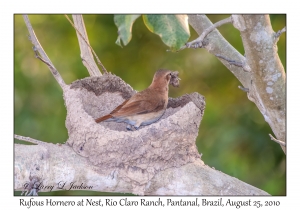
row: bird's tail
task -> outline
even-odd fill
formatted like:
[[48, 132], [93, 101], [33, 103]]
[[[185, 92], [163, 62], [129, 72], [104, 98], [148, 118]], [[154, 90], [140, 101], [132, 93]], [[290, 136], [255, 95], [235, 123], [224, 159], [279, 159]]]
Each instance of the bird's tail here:
[[98, 123], [106, 120], [112, 118], [112, 116], [113, 115], [110, 114], [106, 115], [102, 117], [95, 119], [95, 122]]

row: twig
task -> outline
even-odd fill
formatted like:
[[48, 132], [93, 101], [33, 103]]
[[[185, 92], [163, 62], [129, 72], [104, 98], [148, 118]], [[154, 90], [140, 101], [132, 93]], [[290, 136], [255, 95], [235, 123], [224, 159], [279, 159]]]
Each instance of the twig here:
[[249, 92], [249, 88], [241, 87], [243, 86], [238, 86], [238, 88], [245, 92]]
[[271, 139], [272, 140], [281, 145], [282, 146], [286, 147], [286, 143], [280, 140], [278, 140], [275, 138], [270, 134], [269, 135]]
[[43, 49], [36, 36], [33, 29], [29, 19], [28, 16], [29, 15], [23, 15], [24, 20], [30, 35], [30, 39], [32, 43], [34, 46], [34, 50], [39, 52], [41, 60], [45, 63], [46, 63], [50, 70], [52, 74], [62, 88], [64, 88], [66, 85], [63, 79], [57, 70], [54, 66], [49, 58]]
[[234, 61], [236, 60], [231, 60], [221, 55], [217, 54], [215, 56], [222, 59], [227, 61], [230, 65], [234, 65], [239, 67], [243, 67], [243, 63], [242, 62]]
[[278, 31], [275, 35], [276, 40], [278, 38], [279, 38], [282, 33], [286, 32], [286, 27], [284, 27], [284, 28]]
[[220, 27], [222, 25], [229, 23], [233, 22], [232, 21], [231, 17], [229, 17], [227, 18], [217, 22], [208, 28], [204, 30], [202, 34], [196, 39], [188, 43], [180, 49], [178, 50], [181, 50], [187, 48], [202, 48], [204, 46], [203, 43], [204, 38], [211, 32], [218, 27]]
[[40, 144], [45, 144], [45, 142], [41, 141], [28, 137], [26, 137], [14, 134], [14, 138], [19, 140], [28, 142], [39, 145]]
[[44, 63], [50, 68], [51, 72], [53, 72], [57, 71], [53, 65], [53, 64], [48, 62], [41, 57], [40, 56], [38, 53], [38, 51], [35, 46], [33, 46], [34, 54], [35, 52], [35, 57], [42, 61]]
[[[84, 24], [82, 16], [79, 17], [82, 20], [79, 20], [77, 19], [78, 15], [73, 15], [73, 17], [75, 24], [79, 24], [76, 26], [82, 26], [77, 28], [69, 18], [66, 14], [65, 16], [70, 23], [76, 31], [77, 33], [82, 39], [89, 48], [95, 57], [97, 61], [97, 62], [101, 67], [104, 73], [107, 73], [107, 71], [103, 64], [102, 64], [100, 60], [91, 46], [88, 41], [88, 39]], [[85, 65], [89, 71], [90, 75], [92, 76], [101, 76], [101, 74], [99, 70], [98, 71], [98, 72], [94, 69], [90, 71], [91, 68], [89, 68], [92, 64], [91, 60], [93, 60], [94, 59], [88, 59], [89, 58], [90, 58], [89, 53], [86, 53], [81, 56], [83, 60]], [[80, 47], [81, 51], [85, 51], [85, 45], [82, 45], [80, 41], [81, 41], [79, 38]], [[86, 55], [88, 61], [87, 62], [84, 58], [84, 55]], [[80, 32], [78, 28], [82, 29], [82, 33]], [[74, 20], [76, 19], [77, 21]], [[100, 75], [98, 74], [100, 73]]]
[[240, 67], [242, 67], [244, 71], [249, 72], [251, 71], [250, 67], [244, 62], [240, 62], [233, 60], [227, 58], [221, 55], [217, 54], [215, 56], [222, 59], [227, 61], [230, 65], [234, 65]]
[[97, 65], [93, 56], [91, 48], [89, 44], [88, 36], [86, 30], [84, 22], [82, 15], [72, 15], [74, 24], [73, 26], [71, 21], [67, 15], [65, 15], [67, 19], [74, 28], [75, 28], [79, 44], [81, 54], [80, 54], [82, 61], [84, 65], [87, 69], [91, 77], [92, 76], [100, 76], [102, 75]]

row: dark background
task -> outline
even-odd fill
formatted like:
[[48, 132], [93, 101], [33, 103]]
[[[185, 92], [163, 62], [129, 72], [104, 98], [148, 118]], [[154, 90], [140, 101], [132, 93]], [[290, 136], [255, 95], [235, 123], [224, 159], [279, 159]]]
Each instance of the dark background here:
[[[140, 91], [144, 89], [151, 83], [154, 72], [160, 68], [164, 68], [179, 71], [181, 80], [180, 89], [171, 87], [169, 97], [177, 97], [187, 93], [198, 92], [206, 97], [206, 109], [199, 131], [199, 135], [196, 142], [199, 152], [203, 154], [202, 158], [207, 165], [274, 195], [286, 195], [286, 157], [279, 145], [271, 140], [268, 134], [273, 133], [254, 103], [248, 100], [245, 92], [238, 89], [239, 82], [221, 62], [204, 49], [186, 49], [177, 53], [167, 52], [168, 48], [157, 35], [150, 32], [144, 24], [141, 17], [137, 19], [133, 26], [132, 33], [132, 39], [128, 45], [122, 48], [115, 44], [117, 37], [117, 29], [113, 21], [113, 15], [83, 15], [90, 43], [107, 70], [119, 76], [136, 90]], [[14, 38], [14, 133], [53, 143], [64, 143], [68, 138], [65, 126], [66, 110], [62, 96], [62, 91], [46, 65], [35, 58], [31, 43], [28, 39], [28, 32], [21, 15], [15, 15]], [[74, 29], [63, 15], [29, 15], [30, 21], [41, 44], [51, 60], [62, 76], [65, 82], [69, 84], [75, 80], [90, 76], [81, 61], [77, 37]], [[244, 51], [239, 31], [230, 24], [226, 24], [219, 28], [222, 35], [243, 55]], [[49, 193], [40, 193], [40, 195], [123, 195], [125, 194], [76, 191], [60, 191]], [[270, 15], [273, 30], [278, 31], [286, 25], [286, 15]], [[286, 68], [286, 33], [282, 34], [278, 43], [278, 52], [282, 63]], [[213, 23], [230, 16], [228, 15], [207, 15]], [[191, 36], [190, 41], [198, 37], [195, 32], [190, 26]], [[14, 195], [20, 195], [17, 191]], [[18, 144], [22, 142], [15, 140]]]

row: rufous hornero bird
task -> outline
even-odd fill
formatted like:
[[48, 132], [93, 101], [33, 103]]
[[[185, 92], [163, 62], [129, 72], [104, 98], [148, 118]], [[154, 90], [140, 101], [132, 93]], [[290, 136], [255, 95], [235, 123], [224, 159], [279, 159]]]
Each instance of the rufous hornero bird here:
[[135, 94], [130, 98], [126, 100], [120, 105], [115, 108], [110, 114], [106, 115], [95, 120], [98, 123], [104, 121], [109, 122], [107, 121], [123, 122], [127, 123], [127, 129], [130, 130], [132, 125], [136, 130], [141, 126], [150, 124], [155, 122], [159, 120], [164, 113], [166, 109], [168, 102], [168, 95], [169, 83], [175, 87], [179, 87], [179, 81], [178, 72], [173, 72], [169, 70], [165, 70], [161, 69], [161, 70], [156, 71], [150, 86], [144, 90]]

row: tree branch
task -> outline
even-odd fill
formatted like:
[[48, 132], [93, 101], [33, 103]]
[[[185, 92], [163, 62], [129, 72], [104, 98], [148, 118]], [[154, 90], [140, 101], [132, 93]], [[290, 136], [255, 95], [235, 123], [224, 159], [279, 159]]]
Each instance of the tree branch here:
[[84, 23], [84, 21], [82, 15], [72, 15], [74, 23], [74, 25], [67, 15], [65, 15], [65, 16], [76, 31], [77, 37], [78, 39], [81, 52], [81, 58], [83, 63], [88, 70], [91, 77], [92, 76], [100, 76], [102, 75], [97, 66], [94, 60], [92, 53], [93, 53], [98, 63], [101, 67], [104, 73], [107, 73], [107, 71], [90, 45], [88, 39], [88, 37]]
[[[277, 138], [285, 141], [285, 73], [277, 53], [277, 49], [274, 45], [274, 34], [269, 20], [269, 16], [259, 15], [232, 15], [233, 25], [241, 32], [246, 54], [246, 58], [243, 56], [224, 39], [217, 29], [207, 35], [208, 43], [204, 47], [209, 52], [214, 55], [223, 55], [236, 63], [244, 63], [250, 71], [242, 71], [236, 66], [220, 58], [221, 62], [229, 69], [242, 84], [243, 87], [247, 87], [248, 89], [247, 93], [248, 99], [254, 102], [264, 117], [266, 122], [270, 125]], [[189, 15], [189, 23], [196, 31], [200, 35], [208, 28], [209, 28], [213, 25], [205, 15]], [[286, 148], [282, 146], [284, 153]]]
[[[86, 158], [76, 154], [72, 148], [65, 144], [59, 146], [46, 142], [42, 145], [25, 145], [15, 144], [15, 180], [14, 189], [18, 191], [24, 190], [24, 184], [30, 182], [29, 177], [34, 177], [39, 180], [43, 180], [37, 192], [45, 192], [63, 190], [86, 190], [106, 192], [115, 192], [132, 193], [134, 188], [120, 177], [120, 169], [113, 170], [106, 174], [102, 174], [95, 171], [95, 166]], [[159, 172], [147, 185], [144, 192], [145, 195], [268, 195], [267, 193], [219, 171], [206, 166], [200, 159], [196, 161], [179, 167], [173, 167]], [[72, 183], [77, 186], [82, 186], [75, 189], [71, 187]]]
[[250, 68], [244, 61], [243, 63], [233, 60], [229, 59], [221, 55], [217, 54], [215, 56], [222, 59], [227, 61], [230, 65], [234, 65], [240, 67], [241, 67], [245, 70], [244, 71], [250, 72], [251, 69]]
[[238, 86], [238, 88], [245, 92], [249, 92], [249, 88], [241, 87], [243, 86]]
[[280, 37], [282, 33], [286, 32], [286, 27], [284, 27], [284, 28], [280, 30], [274, 35], [275, 40], [275, 44], [279, 39], [279, 37]]
[[271, 139], [272, 140], [281, 145], [285, 147], [286, 147], [286, 143], [275, 138], [270, 134], [269, 135]]
[[29, 137], [25, 137], [18, 135], [16, 135], [15, 133], [14, 138], [19, 140], [28, 142], [39, 145], [40, 144], [44, 144], [45, 142], [34, 139]]
[[63, 79], [57, 70], [52, 63], [43, 49], [36, 36], [33, 29], [29, 19], [28, 16], [29, 15], [23, 15], [24, 20], [30, 35], [30, 40], [34, 46], [34, 50], [36, 54], [37, 58], [39, 58], [40, 59], [36, 52], [37, 51], [38, 51], [41, 57], [41, 60], [45, 63], [46, 63], [50, 70], [52, 74], [56, 80], [62, 88], [63, 89], [66, 85]]
[[[213, 55], [222, 55], [228, 57], [238, 63], [246, 63], [245, 57], [238, 52], [219, 32], [216, 28], [210, 33], [206, 36], [207, 44], [202, 47]], [[188, 15], [189, 19], [189, 23], [195, 30], [200, 36], [207, 28], [212, 28], [213, 24], [207, 17], [206, 15]], [[235, 76], [241, 82], [244, 87], [250, 86], [251, 80], [250, 73], [245, 71], [241, 71], [241, 67], [233, 65], [231, 65], [227, 61], [222, 59], [223, 58], [218, 58]]]
[[202, 48], [203, 46], [203, 42], [205, 37], [211, 32], [218, 27], [220, 27], [222, 25], [233, 22], [230, 16], [229, 18], [227, 18], [217, 22], [209, 27], [203, 31], [201, 35], [196, 39], [188, 43], [183, 47], [180, 50], [187, 48]]
[[[268, 15], [234, 15], [233, 18], [235, 27], [240, 30], [243, 43], [245, 50], [247, 61], [251, 69], [251, 77], [252, 81], [251, 86], [247, 86], [249, 89], [248, 98], [256, 104], [266, 121], [270, 126], [277, 138], [285, 142], [286, 132], [285, 128], [286, 106], [286, 97], [285, 93], [286, 75], [282, 64], [278, 55], [276, 43], [274, 43], [274, 32], [271, 25], [270, 19]], [[281, 146], [285, 153], [285, 146], [281, 145]]]

